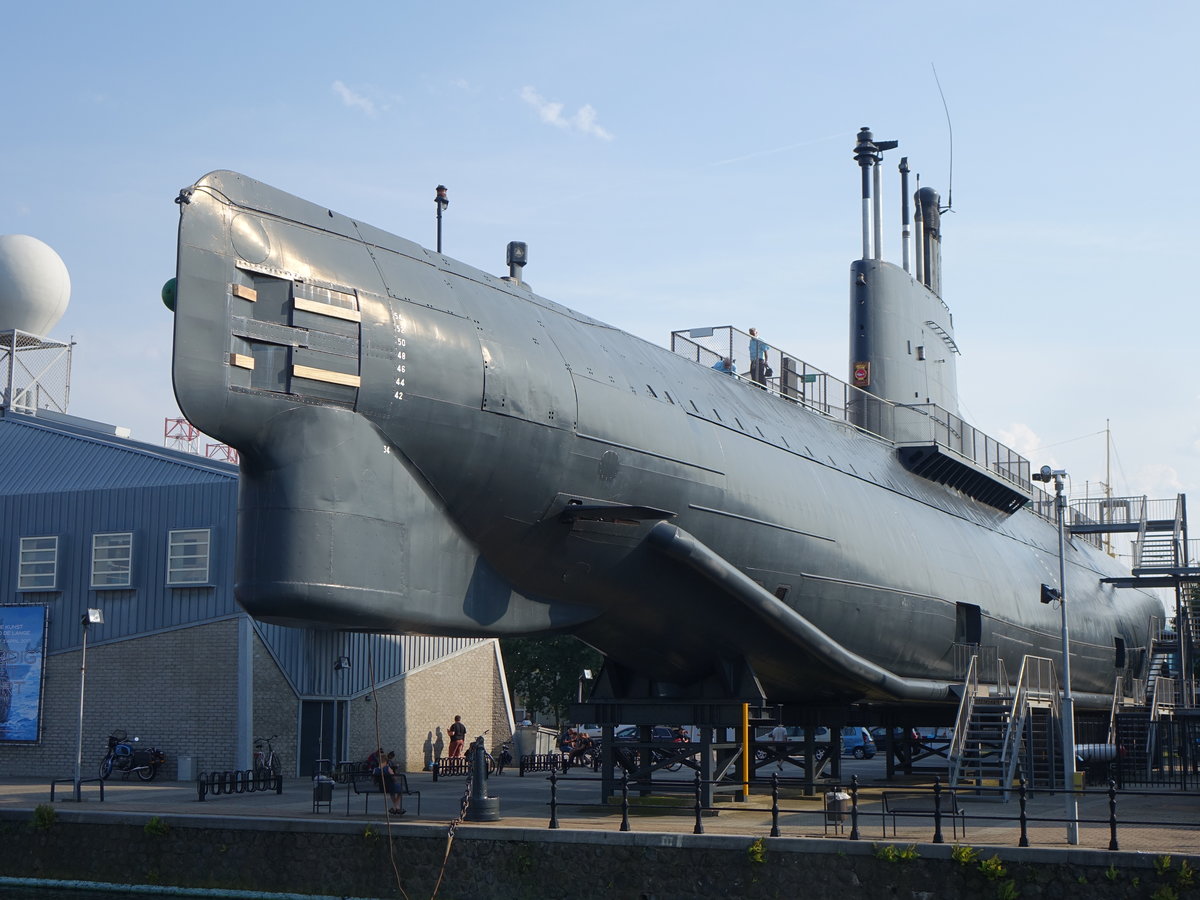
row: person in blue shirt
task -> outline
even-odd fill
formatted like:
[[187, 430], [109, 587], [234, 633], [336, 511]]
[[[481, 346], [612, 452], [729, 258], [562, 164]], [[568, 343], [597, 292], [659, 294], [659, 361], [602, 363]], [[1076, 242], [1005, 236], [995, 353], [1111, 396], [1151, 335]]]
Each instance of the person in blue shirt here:
[[749, 330], [750, 339], [749, 346], [750, 359], [750, 377], [752, 381], [765, 388], [768, 345], [759, 339], [757, 329], [752, 326]]
[[726, 357], [718, 360], [711, 368], [732, 375], [736, 374], [736, 365], [732, 358]]

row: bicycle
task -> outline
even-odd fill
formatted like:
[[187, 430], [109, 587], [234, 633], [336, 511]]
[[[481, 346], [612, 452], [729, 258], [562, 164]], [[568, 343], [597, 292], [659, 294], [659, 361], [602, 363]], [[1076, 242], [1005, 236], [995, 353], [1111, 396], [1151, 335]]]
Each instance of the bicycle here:
[[[264, 738], [258, 737], [254, 739], [253, 769], [256, 777], [263, 775], [268, 775], [273, 778], [279, 774], [281, 766], [278, 754], [274, 751], [271, 743], [278, 735]], [[265, 743], [266, 749], [262, 749]]]

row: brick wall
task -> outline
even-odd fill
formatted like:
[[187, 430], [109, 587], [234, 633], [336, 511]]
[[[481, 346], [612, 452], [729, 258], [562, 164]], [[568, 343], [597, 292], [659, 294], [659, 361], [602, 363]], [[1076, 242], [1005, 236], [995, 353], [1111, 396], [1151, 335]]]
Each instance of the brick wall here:
[[269, 737], [273, 747], [280, 759], [282, 774], [289, 777], [297, 774], [297, 760], [299, 705], [298, 697], [255, 631], [253, 638], [253, 704], [252, 725], [253, 737]]
[[[165, 751], [168, 761], [159, 778], [176, 780], [180, 755], [194, 758], [196, 772], [235, 769], [249, 759], [249, 748], [237, 747], [238, 619], [231, 619], [113, 643], [89, 646], [82, 772], [84, 778], [94, 778], [111, 729], [120, 728]], [[382, 746], [395, 750], [404, 771], [419, 771], [448, 751], [446, 729], [456, 713], [462, 716], [470, 740], [487, 729], [487, 746], [492, 752], [510, 736], [494, 642], [487, 641], [415, 671], [377, 690], [377, 701], [349, 700], [349, 759], [364, 759], [376, 744], [377, 721]], [[80, 653], [55, 654], [46, 658], [41, 743], [34, 746], [0, 744], [0, 777], [19, 776], [61, 778], [73, 777], [76, 748]], [[300, 701], [255, 633], [252, 639], [253, 667], [252, 736], [272, 736], [285, 776], [296, 775]]]
[[467, 728], [468, 742], [488, 729], [486, 744], [492, 751], [511, 736], [494, 642], [487, 641], [432, 665], [417, 670], [378, 690], [374, 702], [351, 701], [350, 720], [350, 749], [352, 758], [364, 759], [376, 744], [377, 730], [384, 750], [395, 750], [401, 768], [406, 771], [421, 771], [433, 761], [446, 755], [449, 743], [447, 729], [455, 715], [460, 715]]
[[[107, 735], [115, 728], [165, 751], [168, 762], [160, 777], [175, 779], [179, 755], [195, 756], [199, 765], [226, 766], [232, 763], [237, 701], [237, 620], [226, 620], [88, 648], [81, 775], [85, 778], [94, 777], [107, 746]], [[37, 745], [0, 745], [0, 776], [73, 777], [78, 736], [80, 651], [49, 655], [45, 662], [41, 743]]]

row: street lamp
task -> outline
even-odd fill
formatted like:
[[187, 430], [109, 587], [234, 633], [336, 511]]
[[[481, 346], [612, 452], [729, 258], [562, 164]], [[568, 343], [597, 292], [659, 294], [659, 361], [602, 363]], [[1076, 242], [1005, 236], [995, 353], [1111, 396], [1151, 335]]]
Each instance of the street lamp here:
[[89, 624], [104, 624], [103, 611], [98, 608], [88, 608], [81, 618], [82, 634], [81, 663], [81, 679], [80, 686], [77, 743], [77, 754], [74, 773], [74, 799], [77, 803], [82, 801], [81, 788], [82, 752], [85, 690], [86, 680], [86, 659], [87, 643]]
[[442, 251], [442, 214], [449, 204], [446, 186], [439, 184], [435, 190], [436, 219], [437, 223], [436, 248], [439, 255]]
[[[1068, 844], [1078, 845], [1078, 804], [1074, 793], [1075, 743], [1073, 701], [1071, 686], [1069, 646], [1069, 629], [1067, 615], [1065, 583], [1065, 511], [1066, 505], [1063, 480], [1067, 475], [1067, 471], [1044, 466], [1031, 476], [1034, 480], [1054, 484], [1059, 551], [1059, 586], [1057, 599], [1060, 605], [1061, 618], [1063, 698], [1062, 724], [1063, 766], [1066, 830]], [[1047, 593], [1043, 591], [1043, 603]]]

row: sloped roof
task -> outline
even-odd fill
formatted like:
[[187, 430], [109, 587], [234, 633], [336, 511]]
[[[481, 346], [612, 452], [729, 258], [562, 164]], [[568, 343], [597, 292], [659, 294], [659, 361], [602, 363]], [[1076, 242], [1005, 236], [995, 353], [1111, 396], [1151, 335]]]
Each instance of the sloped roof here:
[[9, 410], [0, 415], [0, 459], [14, 461], [0, 469], [0, 496], [162, 485], [200, 484], [236, 480], [238, 469], [231, 464], [61, 423], [53, 422]]

